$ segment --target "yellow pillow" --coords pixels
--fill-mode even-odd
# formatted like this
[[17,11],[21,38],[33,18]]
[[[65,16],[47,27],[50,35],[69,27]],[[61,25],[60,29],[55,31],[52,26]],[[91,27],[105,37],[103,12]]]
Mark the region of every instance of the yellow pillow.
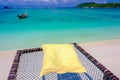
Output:
[[61,75],[61,73],[72,72],[80,73],[81,72],[86,72],[86,70],[82,65],[79,60],[75,50],[74,47],[74,45],[72,44],[49,44],[45,45],[42,45],[43,50],[44,52],[44,56],[42,69],[40,75],[41,77],[46,74],[52,72],[60,73]]

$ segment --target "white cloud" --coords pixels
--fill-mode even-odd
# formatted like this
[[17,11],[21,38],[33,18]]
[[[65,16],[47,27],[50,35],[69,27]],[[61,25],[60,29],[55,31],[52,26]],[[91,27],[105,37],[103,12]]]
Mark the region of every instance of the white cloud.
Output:
[[13,0],[7,0],[10,1],[15,1]]
[[64,3],[71,2],[78,2],[78,0],[63,0]]
[[48,2],[51,0],[38,0],[36,1]]
[[[55,4],[55,5],[61,5],[61,4],[66,5],[66,6],[70,4],[71,5],[79,4],[81,2],[82,3],[82,2],[98,2],[98,3],[104,3],[107,2],[108,0],[0,0],[0,2],[1,4],[21,4],[21,5],[24,5],[24,4],[37,5],[37,4],[40,5],[40,4],[43,5],[44,4],[44,5],[49,5],[50,4],[51,5],[51,4]],[[66,4],[67,4],[67,5]]]
[[59,3],[58,0],[51,0],[54,2],[52,3],[58,4]]
[[[7,0],[5,1],[12,2],[45,2],[56,3],[56,4],[60,2],[65,2],[63,3],[72,2],[76,2],[78,0]],[[0,0],[1,1],[3,0]]]

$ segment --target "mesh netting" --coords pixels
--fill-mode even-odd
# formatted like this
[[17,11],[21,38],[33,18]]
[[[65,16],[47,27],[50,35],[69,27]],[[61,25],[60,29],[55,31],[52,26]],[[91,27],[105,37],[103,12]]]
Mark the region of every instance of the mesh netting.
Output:
[[43,56],[43,51],[28,53],[23,54],[20,56],[20,60],[16,76],[16,80],[103,80],[103,75],[104,75],[94,64],[79,51],[76,49],[78,56],[80,60],[83,65],[87,70],[87,73],[68,73],[62,74],[50,73],[46,75],[41,78],[40,78],[39,74],[40,76],[40,72],[42,68]]

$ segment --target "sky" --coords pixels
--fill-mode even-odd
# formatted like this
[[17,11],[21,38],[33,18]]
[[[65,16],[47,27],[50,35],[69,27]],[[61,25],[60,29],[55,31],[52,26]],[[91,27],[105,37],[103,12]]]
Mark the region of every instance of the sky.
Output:
[[36,5],[43,6],[47,6],[45,7],[50,6],[62,6],[66,7],[66,6],[68,7],[72,7],[80,3],[89,2],[103,3],[110,2],[120,2],[120,0],[0,0],[0,4],[5,5],[22,5],[25,6],[25,5],[29,6],[27,5],[32,6],[30,5],[34,6]]

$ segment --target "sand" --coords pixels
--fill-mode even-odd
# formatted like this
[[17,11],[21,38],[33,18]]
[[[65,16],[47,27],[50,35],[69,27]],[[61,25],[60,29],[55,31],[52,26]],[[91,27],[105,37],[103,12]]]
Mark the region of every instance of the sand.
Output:
[[90,54],[94,57],[107,68],[118,77],[120,78],[120,61],[119,63],[120,59],[120,39],[116,39],[118,40],[111,40],[99,42],[88,43],[84,43],[80,44],[79,45],[83,48]]
[[[119,70],[120,66],[120,61],[119,63],[120,59],[120,39],[116,39],[118,40],[111,40],[99,42],[84,43],[78,44],[93,56],[101,63],[116,75],[120,78],[120,68]],[[0,52],[0,80],[7,80],[7,79],[12,63],[15,56],[16,50],[12,50],[14,51],[4,51]]]
[[7,80],[9,74],[12,64],[13,61],[16,53],[16,50],[12,50],[14,51],[4,51],[0,52],[0,80]]

